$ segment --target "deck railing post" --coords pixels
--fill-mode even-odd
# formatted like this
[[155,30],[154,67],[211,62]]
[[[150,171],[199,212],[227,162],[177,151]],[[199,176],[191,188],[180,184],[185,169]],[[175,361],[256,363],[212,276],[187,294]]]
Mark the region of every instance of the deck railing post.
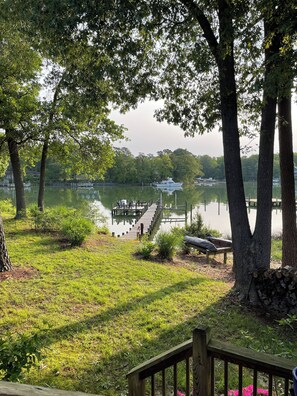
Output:
[[193,331],[193,396],[211,396],[211,380],[210,359],[207,353],[207,347],[210,337],[210,330],[207,328],[198,328]]
[[128,386],[129,396],[145,396],[145,380],[141,380],[139,377],[139,373],[130,373],[132,374],[128,374]]

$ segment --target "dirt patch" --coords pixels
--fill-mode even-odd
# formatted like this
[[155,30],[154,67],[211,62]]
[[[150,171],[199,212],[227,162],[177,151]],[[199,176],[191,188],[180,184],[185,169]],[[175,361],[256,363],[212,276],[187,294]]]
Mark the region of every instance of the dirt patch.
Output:
[[232,263],[228,262],[225,264],[221,261],[214,258],[209,259],[209,263],[206,263],[206,259],[205,255],[189,254],[191,255],[184,255],[176,256],[174,260],[173,265],[181,266],[193,271],[206,275],[211,278],[217,280],[222,280],[228,283],[234,284],[234,274],[232,271]]
[[7,280],[14,279],[22,280],[23,279],[29,279],[34,277],[37,276],[38,272],[39,271],[32,267],[25,268],[19,267],[15,267],[11,270],[13,271],[0,272],[0,282]]

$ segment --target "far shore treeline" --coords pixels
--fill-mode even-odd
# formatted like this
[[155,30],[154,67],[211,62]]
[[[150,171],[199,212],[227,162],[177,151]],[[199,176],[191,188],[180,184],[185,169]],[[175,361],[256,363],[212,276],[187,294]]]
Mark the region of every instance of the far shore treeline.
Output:
[[[94,181],[103,182],[125,184],[148,184],[171,177],[176,181],[181,181],[185,183],[192,183],[197,177],[217,179],[221,181],[225,179],[224,164],[224,156],[212,157],[208,155],[196,156],[187,150],[179,148],[173,151],[167,149],[160,151],[155,155],[141,153],[135,157],[127,148],[116,148],[114,158],[113,164],[107,171],[102,179],[93,178]],[[81,175],[77,175],[53,158],[49,158],[46,176],[47,185],[59,182],[85,180],[90,179]],[[255,181],[257,176],[258,155],[242,156],[242,168],[244,181]],[[25,181],[38,182],[40,167],[40,162],[33,167],[27,167],[25,177]],[[279,154],[274,154],[274,178],[278,180],[280,176],[279,159]],[[9,178],[11,172],[9,168],[5,176]],[[293,155],[297,164],[297,153]]]

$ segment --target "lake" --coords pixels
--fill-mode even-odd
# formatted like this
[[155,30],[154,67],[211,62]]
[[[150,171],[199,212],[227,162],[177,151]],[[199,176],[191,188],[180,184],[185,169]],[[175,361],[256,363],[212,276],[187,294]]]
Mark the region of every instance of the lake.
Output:
[[[211,185],[194,185],[169,194],[149,186],[142,187],[138,186],[99,186],[92,189],[76,189],[60,187],[46,187],[45,205],[50,206],[61,205],[77,208],[90,203],[94,203],[101,213],[106,216],[109,230],[117,235],[127,231],[131,225],[134,219],[112,219],[111,212],[112,207],[120,200],[125,199],[128,201],[156,201],[161,198],[164,205],[174,208],[178,205],[187,205],[187,213],[188,221],[198,212],[200,213],[206,226],[218,230],[225,236],[230,236],[231,232],[230,227],[226,187],[225,183],[215,183]],[[165,231],[174,225],[184,226],[184,213],[172,211],[166,213],[166,216],[181,220],[172,222],[162,222],[160,228]],[[280,232],[282,227],[281,210],[272,210],[272,231],[275,235]],[[33,186],[25,192],[28,204],[36,204],[37,200],[37,186]],[[256,183],[245,183],[246,198],[256,198]],[[0,188],[0,199],[10,199],[15,202],[14,189],[8,189]],[[249,209],[250,227],[254,227],[256,213],[256,209]],[[280,198],[280,186],[274,186],[273,198]]]

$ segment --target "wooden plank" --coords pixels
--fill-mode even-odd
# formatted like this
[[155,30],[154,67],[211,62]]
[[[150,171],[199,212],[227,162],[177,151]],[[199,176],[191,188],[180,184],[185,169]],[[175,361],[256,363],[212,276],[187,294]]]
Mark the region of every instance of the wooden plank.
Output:
[[0,395],[3,396],[92,396],[91,394],[87,394],[82,392],[68,391],[61,390],[57,389],[22,384],[10,382],[0,381]]
[[143,234],[149,233],[148,232],[151,226],[153,219],[158,208],[157,204],[153,203],[155,204],[150,205],[146,211],[136,223],[132,229],[122,237],[125,239],[129,239],[130,240],[137,239],[140,234],[140,228],[142,223],[143,225]]

